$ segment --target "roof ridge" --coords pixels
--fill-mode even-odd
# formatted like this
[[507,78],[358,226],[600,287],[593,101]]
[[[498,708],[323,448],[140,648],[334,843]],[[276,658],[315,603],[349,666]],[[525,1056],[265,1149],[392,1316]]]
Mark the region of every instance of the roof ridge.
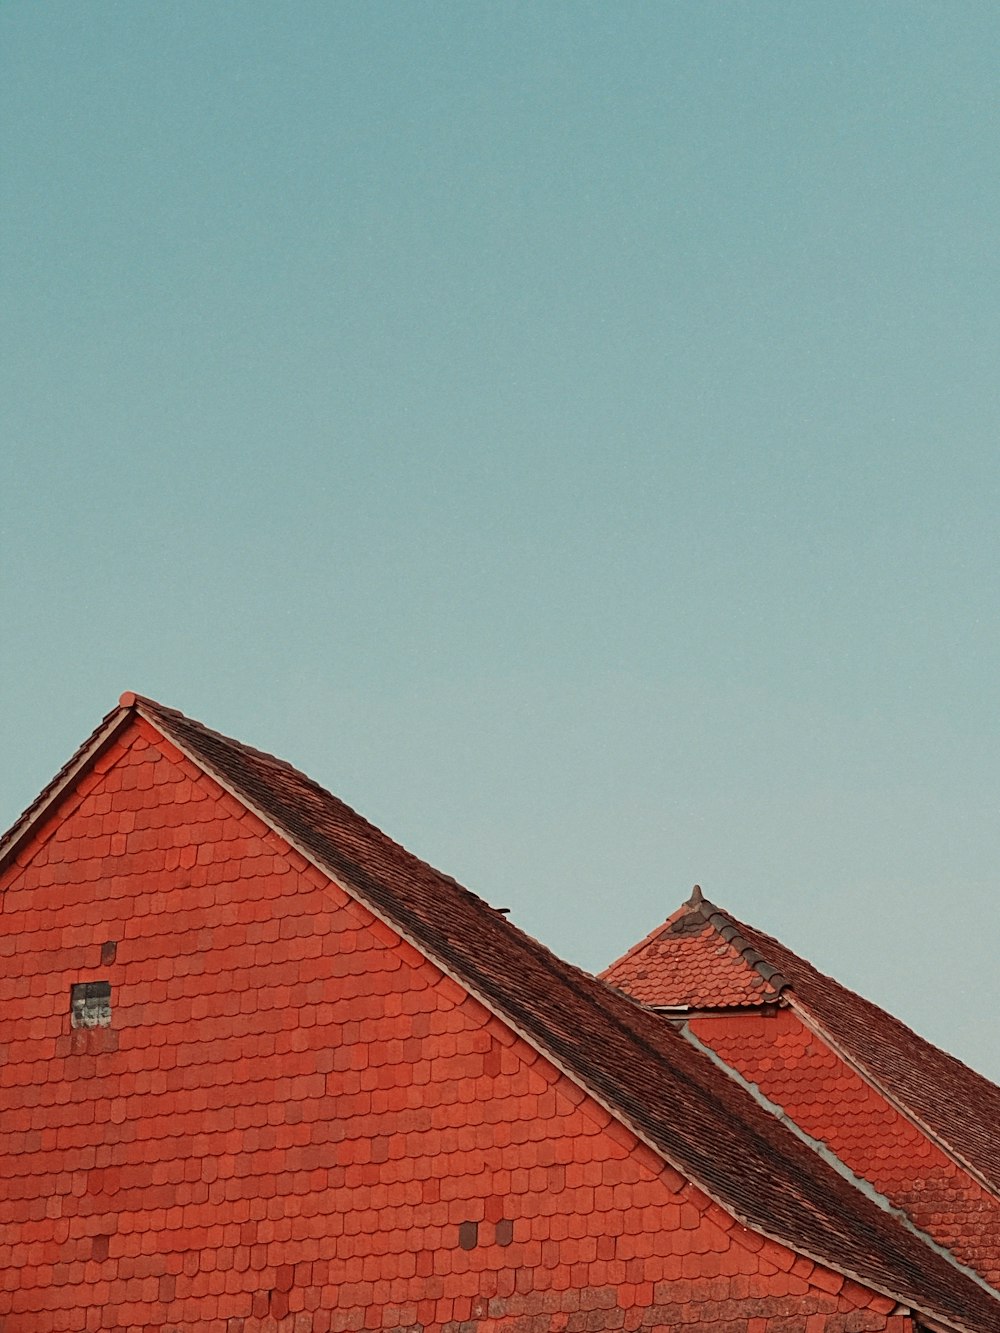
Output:
[[487,901],[452,877],[441,871],[394,839],[381,828],[348,803],[296,766],[271,752],[254,747],[216,730],[176,709],[165,706],[150,698],[136,695],[134,701],[156,715],[164,715],[200,732],[207,737],[226,746],[236,746],[253,757],[277,768],[301,781],[323,800],[333,801],[355,820],[380,839],[436,876],[449,882],[457,888],[477,899],[492,911],[496,910]]
[[699,918],[713,929],[729,949],[765,982],[772,993],[760,996],[761,1003],[774,1003],[789,984],[788,980],[780,970],[772,965],[745,937],[733,917],[706,898],[699,884],[695,884],[689,897],[662,922],[625,953],[608,965],[597,975],[615,985],[613,975],[621,967],[666,936],[677,923],[692,917]]
[[[228,744],[234,743],[232,738],[185,714],[180,710],[162,704],[150,697],[127,692],[121,696],[120,703],[123,707],[145,708],[158,714],[175,719],[197,729],[213,739]],[[295,773],[314,786],[320,786],[303,771],[297,769],[289,762],[270,752],[262,750],[241,742],[237,742],[245,750],[280,767]]]
[[696,885],[697,897],[694,892],[686,905],[699,913],[727,943],[737,951],[754,970],[758,972],[779,996],[786,988],[794,988],[791,982],[779,969],[769,962],[743,934],[739,923],[701,893],[700,887]]

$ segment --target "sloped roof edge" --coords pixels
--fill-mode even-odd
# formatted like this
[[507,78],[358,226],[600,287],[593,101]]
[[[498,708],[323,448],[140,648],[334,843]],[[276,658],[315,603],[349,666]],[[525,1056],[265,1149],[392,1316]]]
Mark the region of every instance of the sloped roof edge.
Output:
[[872,1087],[905,1118],[909,1120],[949,1158],[964,1170],[989,1193],[1000,1200],[1000,1188],[974,1164],[929,1124],[923,1118],[918,1112],[908,1105],[848,1047],[828,1030],[823,1023],[795,993],[791,988],[788,995],[789,1005],[799,1016],[805,1025],[819,1036],[861,1079]]
[[698,912],[745,960],[772,988],[778,996],[790,983],[780,970],[770,964],[767,960],[745,937],[734,922],[704,896],[699,885],[695,885],[691,897],[686,905],[693,911]]
[[56,807],[80,775],[99,755],[129,721],[130,708],[121,704],[109,712],[10,827],[0,838],[0,872],[16,854],[21,844]]

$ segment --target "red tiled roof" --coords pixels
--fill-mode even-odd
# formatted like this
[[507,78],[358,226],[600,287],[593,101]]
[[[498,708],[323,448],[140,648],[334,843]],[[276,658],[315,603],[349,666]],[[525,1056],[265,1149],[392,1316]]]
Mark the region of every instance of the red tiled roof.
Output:
[[[980,1175],[1000,1194],[1000,1088],[918,1035],[893,1016],[822,973],[777,940],[742,922],[699,896],[602,975],[649,1006],[719,1007],[718,994],[729,994],[728,1006],[745,1004],[731,984],[732,968],[728,951],[737,948],[751,970],[769,973],[791,1002],[819,1024],[846,1057],[861,1066],[880,1088],[941,1140],[955,1156]],[[700,942],[702,966],[695,986],[685,962],[692,936]],[[676,977],[670,966],[677,961]]]
[[955,1156],[973,1168],[1000,1195],[1000,1088],[953,1056],[937,1048],[886,1011],[822,973],[774,939],[750,927],[733,922],[746,939],[787,976],[793,996],[834,1040],[834,1044],[865,1069],[878,1085],[942,1140]]
[[742,941],[722,935],[698,909],[701,891],[696,889],[696,895],[646,938],[599,975],[643,1003],[655,1007],[715,1008],[753,1007],[777,1002],[783,979],[761,974]]
[[[607,985],[560,960],[471,893],[404,850],[344,804],[288,764],[222,736],[154,702],[123,695],[123,710],[110,716],[92,739],[95,748],[136,710],[164,736],[330,875],[468,988],[731,1213],[755,1229],[944,1323],[979,1333],[1000,1331],[1000,1306],[992,1296],[837,1174],[661,1019]],[[7,851],[59,793],[58,783],[15,827],[5,845]]]
[[788,1116],[815,1141],[824,1143],[851,1171],[870,1182],[921,1229],[1000,1290],[1000,1200],[876,1087],[858,1068],[839,1054],[836,1045],[806,1023],[800,1007],[785,1006],[771,1011],[738,1009],[691,1014],[688,1030]]

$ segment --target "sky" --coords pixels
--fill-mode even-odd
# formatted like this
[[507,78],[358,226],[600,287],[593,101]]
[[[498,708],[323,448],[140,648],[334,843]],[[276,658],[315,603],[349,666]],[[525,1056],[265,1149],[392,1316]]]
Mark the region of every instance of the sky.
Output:
[[0,825],[8,826],[126,689],[146,694],[300,766],[416,852],[470,886],[567,959],[602,968],[674,910],[698,881],[710,899],[765,930],[1000,1081],[1000,718],[998,714],[1000,425],[1000,8],[992,3],[586,3],[390,3],[8,0],[0,9]]

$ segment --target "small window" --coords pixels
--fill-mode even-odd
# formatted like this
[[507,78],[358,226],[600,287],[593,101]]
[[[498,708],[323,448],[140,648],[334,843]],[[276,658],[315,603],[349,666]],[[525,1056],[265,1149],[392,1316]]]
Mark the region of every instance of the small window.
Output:
[[73,1028],[109,1027],[111,1020],[111,985],[106,981],[74,984],[71,989],[71,1024]]

